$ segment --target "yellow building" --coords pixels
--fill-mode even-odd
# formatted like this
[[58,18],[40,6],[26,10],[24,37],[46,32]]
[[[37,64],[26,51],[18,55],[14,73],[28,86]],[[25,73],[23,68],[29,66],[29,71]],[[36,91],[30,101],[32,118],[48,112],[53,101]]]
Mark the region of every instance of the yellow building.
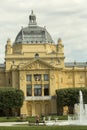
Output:
[[29,17],[29,23],[27,27],[22,27],[16,38],[14,44],[13,42],[12,44],[10,39],[7,40],[7,43],[5,49],[5,64],[0,64],[0,86],[7,87],[19,88],[19,89],[23,90],[25,96],[25,100],[23,105],[21,109],[21,114],[25,114],[28,115],[33,116],[37,114],[39,115],[44,114],[44,115],[55,114],[57,113],[56,99],[56,95],[55,90],[58,89],[66,88],[71,87],[83,87],[87,86],[87,63],[76,63],[78,62],[70,63],[65,63],[64,60],[65,59],[64,54],[64,47],[61,39],[58,39],[58,40],[57,44],[54,43],[51,36],[50,35],[47,31],[45,27],[41,27],[37,25],[36,18],[32,11]]

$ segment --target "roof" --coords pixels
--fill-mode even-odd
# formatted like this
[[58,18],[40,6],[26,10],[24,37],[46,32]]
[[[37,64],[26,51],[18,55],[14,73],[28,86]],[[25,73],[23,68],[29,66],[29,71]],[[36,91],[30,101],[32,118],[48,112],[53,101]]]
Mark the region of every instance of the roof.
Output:
[[14,44],[15,42],[15,44],[20,43],[20,44],[25,43],[29,44],[34,43],[53,43],[52,37],[51,36],[48,32],[45,27],[43,27],[37,26],[36,19],[36,17],[33,13],[32,11],[31,14],[29,17],[29,25],[28,26],[23,28],[22,26],[22,28],[16,37]]
[[27,26],[29,27],[22,28],[18,34],[15,40],[15,43],[53,43],[53,41],[50,35],[45,28],[39,26],[35,26],[31,27],[33,26]]
[[75,67],[73,66],[80,67],[86,67],[87,66],[87,62],[66,62],[65,65],[65,67]]

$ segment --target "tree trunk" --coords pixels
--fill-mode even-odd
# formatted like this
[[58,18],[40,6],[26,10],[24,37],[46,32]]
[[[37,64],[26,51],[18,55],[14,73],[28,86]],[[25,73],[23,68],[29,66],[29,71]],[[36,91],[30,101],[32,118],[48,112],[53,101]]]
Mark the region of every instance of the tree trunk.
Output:
[[61,116],[62,114],[63,116],[63,107],[61,106],[62,107],[58,107],[57,112],[57,114]]
[[74,107],[70,106],[68,107],[69,111],[69,114],[74,114]]

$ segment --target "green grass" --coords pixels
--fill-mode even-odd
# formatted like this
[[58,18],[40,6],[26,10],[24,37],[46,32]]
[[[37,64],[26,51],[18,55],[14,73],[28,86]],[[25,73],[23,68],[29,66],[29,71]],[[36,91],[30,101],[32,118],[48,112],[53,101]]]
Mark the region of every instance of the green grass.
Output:
[[0,127],[0,130],[87,130],[87,126],[33,126],[35,127],[31,126],[32,127],[28,126],[25,127],[25,126],[20,127],[22,126],[17,126],[15,127]]
[[[8,117],[0,117],[0,122],[13,122],[24,121],[28,121],[32,123],[35,123],[35,117],[27,117],[22,119],[19,117],[12,117],[6,118]],[[51,119],[54,120],[56,119],[54,118],[58,118],[58,120],[67,120],[67,116],[53,116],[52,114]],[[40,116],[40,122],[44,121],[43,120],[42,116],[41,118]],[[48,120],[48,116],[47,115],[46,120]]]
[[17,118],[15,117],[8,117],[10,118],[4,117],[0,117],[0,122],[16,122],[17,120]]

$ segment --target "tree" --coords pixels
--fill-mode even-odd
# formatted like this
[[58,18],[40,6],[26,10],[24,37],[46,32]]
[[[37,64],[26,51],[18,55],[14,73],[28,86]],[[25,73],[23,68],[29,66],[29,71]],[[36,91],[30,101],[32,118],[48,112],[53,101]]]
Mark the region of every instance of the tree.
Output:
[[69,113],[72,114],[73,113],[74,105],[74,104],[79,103],[79,91],[81,90],[83,94],[84,99],[84,103],[87,104],[87,88],[85,87],[83,88],[72,88],[62,89],[56,90],[57,98],[57,106],[59,110],[59,108],[63,109],[64,106],[68,106],[69,110]]
[[2,110],[6,110],[6,111],[10,110],[14,108],[15,109],[21,108],[23,104],[24,98],[24,94],[22,90],[17,89],[13,88],[7,88],[9,87],[5,88],[0,88],[0,109]]

